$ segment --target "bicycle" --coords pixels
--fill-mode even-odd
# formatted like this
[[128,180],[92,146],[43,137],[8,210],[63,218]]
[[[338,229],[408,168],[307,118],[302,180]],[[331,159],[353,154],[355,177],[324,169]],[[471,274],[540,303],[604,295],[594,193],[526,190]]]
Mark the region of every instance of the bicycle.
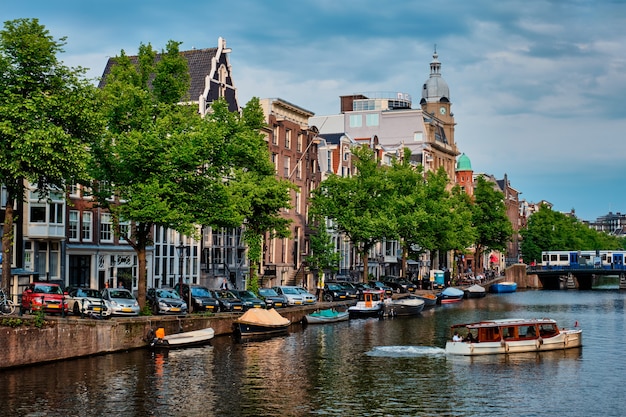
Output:
[[14,302],[8,297],[6,295],[4,291],[5,290],[0,289],[0,314],[7,315],[13,314],[16,310],[16,306]]

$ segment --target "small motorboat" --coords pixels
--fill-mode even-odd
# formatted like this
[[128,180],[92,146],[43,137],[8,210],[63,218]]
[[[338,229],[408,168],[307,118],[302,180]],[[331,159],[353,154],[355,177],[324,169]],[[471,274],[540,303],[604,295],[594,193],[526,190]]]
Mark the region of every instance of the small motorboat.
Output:
[[458,302],[462,301],[464,297],[464,291],[457,288],[452,287],[448,287],[444,289],[444,290],[437,294],[437,304],[446,304]]
[[362,294],[363,299],[358,301],[357,304],[348,308],[349,315],[351,318],[364,317],[375,317],[383,314],[384,298],[384,291],[376,290],[364,290]]
[[312,324],[317,324],[332,323],[341,321],[345,321],[349,319],[349,312],[345,311],[341,312],[334,309],[323,309],[310,314],[306,315],[303,320],[305,323]]
[[418,298],[424,301],[424,309],[428,308],[433,307],[437,304],[437,297],[435,294],[429,293],[424,293],[422,294],[415,294],[411,296],[413,297]]
[[560,329],[553,319],[510,319],[494,320],[463,324],[458,324],[451,326],[452,340],[448,341],[445,349],[447,354],[473,356],[480,355],[534,352],[578,348],[582,346],[582,330],[577,328],[577,322],[574,329]]
[[190,347],[195,346],[200,346],[209,342],[214,336],[214,331],[212,328],[208,328],[197,330],[166,335],[164,328],[158,328],[150,338],[149,336],[149,346],[153,348],[168,349],[173,349]]
[[515,282],[508,281],[505,281],[501,282],[495,283],[490,286],[490,292],[493,293],[511,293],[516,291],[517,287],[517,283]]
[[402,316],[411,316],[420,314],[424,308],[425,304],[424,300],[418,298],[412,297],[397,299],[386,302],[384,306],[384,315],[389,317]]
[[481,298],[486,296],[486,289],[478,284],[474,284],[464,290],[464,294],[465,298]]
[[257,336],[271,335],[283,333],[286,333],[291,322],[290,320],[280,315],[274,308],[268,310],[264,309],[250,309],[233,322],[235,333],[238,337]]

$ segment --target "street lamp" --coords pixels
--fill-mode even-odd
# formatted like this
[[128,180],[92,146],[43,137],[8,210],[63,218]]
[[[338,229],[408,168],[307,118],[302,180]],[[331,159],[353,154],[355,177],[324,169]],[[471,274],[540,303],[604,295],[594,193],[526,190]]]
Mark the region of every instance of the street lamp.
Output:
[[301,156],[297,161],[292,170],[287,178],[287,179],[291,179],[291,178],[297,169],[300,163],[307,153],[312,144],[320,144],[322,140],[318,137],[314,137],[309,143],[303,152]]
[[182,244],[182,240],[179,245],[176,248],[179,260],[179,290],[182,295],[183,283],[183,256],[188,256],[189,252],[189,247]]

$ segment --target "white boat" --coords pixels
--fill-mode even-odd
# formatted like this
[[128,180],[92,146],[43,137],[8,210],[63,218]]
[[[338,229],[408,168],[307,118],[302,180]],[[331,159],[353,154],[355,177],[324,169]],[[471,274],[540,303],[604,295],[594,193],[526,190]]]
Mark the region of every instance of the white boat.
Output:
[[319,324],[330,323],[348,320],[349,318],[349,312],[345,311],[341,312],[334,309],[325,309],[323,310],[319,310],[313,313],[309,314],[305,316],[304,321],[309,324]]
[[363,299],[358,301],[357,304],[348,308],[349,316],[352,317],[373,317],[382,315],[384,303],[384,292],[377,290],[365,290],[362,295]]
[[151,348],[156,348],[171,349],[180,348],[203,345],[209,342],[215,335],[213,328],[209,328],[167,335],[166,336],[163,328],[158,328],[149,343]]
[[503,319],[464,324],[456,324],[451,327],[452,339],[446,343],[446,353],[454,355],[464,355],[468,356],[530,352],[538,352],[582,347],[582,329],[559,329],[556,322],[551,319]]
[[425,301],[419,298],[410,297],[406,297],[408,298],[397,299],[386,302],[384,306],[384,315],[392,317],[395,316],[407,316],[416,315],[422,312],[425,306]]

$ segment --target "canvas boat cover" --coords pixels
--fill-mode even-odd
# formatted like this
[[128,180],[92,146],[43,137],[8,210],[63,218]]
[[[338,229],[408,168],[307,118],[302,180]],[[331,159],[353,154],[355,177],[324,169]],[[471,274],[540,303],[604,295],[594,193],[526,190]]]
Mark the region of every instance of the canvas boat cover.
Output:
[[290,321],[286,318],[282,316],[273,308],[268,310],[257,308],[247,310],[237,321],[243,323],[257,324],[271,326],[281,326],[290,324]]

